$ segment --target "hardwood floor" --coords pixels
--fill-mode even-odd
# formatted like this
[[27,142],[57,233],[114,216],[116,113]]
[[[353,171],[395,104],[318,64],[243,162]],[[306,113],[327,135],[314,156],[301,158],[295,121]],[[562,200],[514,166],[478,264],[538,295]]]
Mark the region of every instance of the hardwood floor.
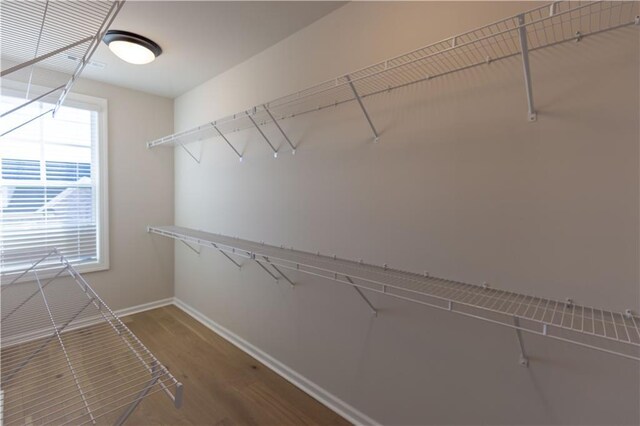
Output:
[[128,421],[126,425],[154,425],[159,424],[184,425],[345,425],[349,423],[302,391],[174,306],[169,306],[121,318],[127,325],[184,386],[184,403],[181,409],[175,409],[164,393],[153,394],[142,402]]

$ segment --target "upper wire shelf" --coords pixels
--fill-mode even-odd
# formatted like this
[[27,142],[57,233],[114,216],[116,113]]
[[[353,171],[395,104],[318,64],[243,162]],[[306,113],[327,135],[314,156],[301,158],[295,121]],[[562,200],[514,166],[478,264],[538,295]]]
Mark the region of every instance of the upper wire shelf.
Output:
[[[155,393],[164,392],[178,408],[182,402],[182,385],[155,357],[111,310],[85,280],[55,248],[13,280],[1,286],[1,322],[0,359],[2,366],[0,383],[3,394],[3,410],[2,421],[4,425],[81,424],[123,424],[143,399]],[[34,281],[19,282],[22,278],[29,278]]]
[[[255,261],[275,279],[284,278],[290,285],[295,284],[283,271],[285,269],[328,279],[354,287],[376,314],[375,308],[361,291],[362,289],[452,312],[531,333],[640,361],[640,318],[629,310],[622,313],[574,304],[572,300],[558,301],[445,279],[379,266],[274,246],[226,236],[174,226],[148,227],[149,232],[193,244],[218,250],[236,265],[241,266],[231,256],[237,256]],[[277,275],[265,267],[273,267]]]
[[[359,102],[376,141],[379,135],[363,103],[364,99],[402,87],[515,56],[522,56],[525,70],[525,81],[530,121],[535,120],[528,56],[529,52],[569,41],[579,41],[588,36],[634,24],[640,24],[638,2],[597,2],[564,1],[551,3],[529,11],[441,41],[330,80],[238,113],[148,142],[147,147],[179,145],[216,136],[223,137],[233,132],[269,124],[279,125],[277,121],[355,101]],[[235,148],[237,156],[242,157]]]
[[[3,66],[0,76],[25,83],[27,86],[23,101],[0,112],[1,123],[0,136],[3,136],[48,113],[56,113],[102,40],[104,34],[124,4],[124,0],[65,1],[49,0],[26,1],[22,0],[3,0],[0,6],[0,31],[1,39],[0,48]],[[36,92],[33,87],[35,72],[34,66],[59,72],[67,78],[64,83],[58,82],[46,92]],[[43,111],[35,106],[36,100],[51,105]]]

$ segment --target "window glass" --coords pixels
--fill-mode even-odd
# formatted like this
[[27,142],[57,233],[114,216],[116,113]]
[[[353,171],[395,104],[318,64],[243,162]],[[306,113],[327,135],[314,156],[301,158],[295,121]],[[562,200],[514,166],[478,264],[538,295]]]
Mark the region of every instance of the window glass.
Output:
[[[4,136],[0,142],[0,264],[3,274],[18,272],[25,269],[52,249],[57,248],[73,263],[80,265],[98,265],[102,262],[100,223],[100,167],[99,112],[92,108],[81,107],[62,106],[54,118],[48,114]],[[6,111],[20,104],[24,99],[2,95],[0,110]],[[51,104],[35,102],[27,107],[33,116],[34,109],[44,112],[52,108]],[[15,111],[16,116],[11,120],[19,120],[20,111]]]

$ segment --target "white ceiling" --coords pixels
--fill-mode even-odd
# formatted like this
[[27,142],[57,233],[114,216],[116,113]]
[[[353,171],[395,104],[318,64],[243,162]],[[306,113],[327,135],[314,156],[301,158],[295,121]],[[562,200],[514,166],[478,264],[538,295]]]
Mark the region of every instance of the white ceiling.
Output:
[[343,2],[303,1],[136,1],[128,0],[110,28],[134,32],[154,40],[162,47],[164,53],[152,63],[145,65],[130,65],[114,56],[103,42],[97,50],[91,60],[99,66],[86,66],[82,77],[173,98],[238,64],[317,20],[345,3]]

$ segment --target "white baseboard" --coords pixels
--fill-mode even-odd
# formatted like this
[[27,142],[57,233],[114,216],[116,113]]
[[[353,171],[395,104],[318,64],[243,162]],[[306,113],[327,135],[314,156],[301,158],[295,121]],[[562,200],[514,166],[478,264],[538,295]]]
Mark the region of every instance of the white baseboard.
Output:
[[[113,311],[116,316],[121,317],[134,314],[161,307],[173,304],[175,300],[172,298],[163,299]],[[9,347],[45,337],[51,336],[51,328],[41,329],[3,339],[2,344],[3,347]],[[88,317],[75,321],[68,325],[62,333],[66,333],[71,331],[101,323],[104,319],[99,315]]]
[[121,309],[113,312],[119,317],[131,315],[142,312],[174,304],[174,298],[172,297],[159,300],[134,306],[126,308]]
[[246,353],[258,360],[279,375],[291,383],[352,423],[358,425],[378,425],[380,424],[364,414],[292,369],[221,325],[218,324],[194,308],[177,298],[173,298],[173,304],[198,321]]

